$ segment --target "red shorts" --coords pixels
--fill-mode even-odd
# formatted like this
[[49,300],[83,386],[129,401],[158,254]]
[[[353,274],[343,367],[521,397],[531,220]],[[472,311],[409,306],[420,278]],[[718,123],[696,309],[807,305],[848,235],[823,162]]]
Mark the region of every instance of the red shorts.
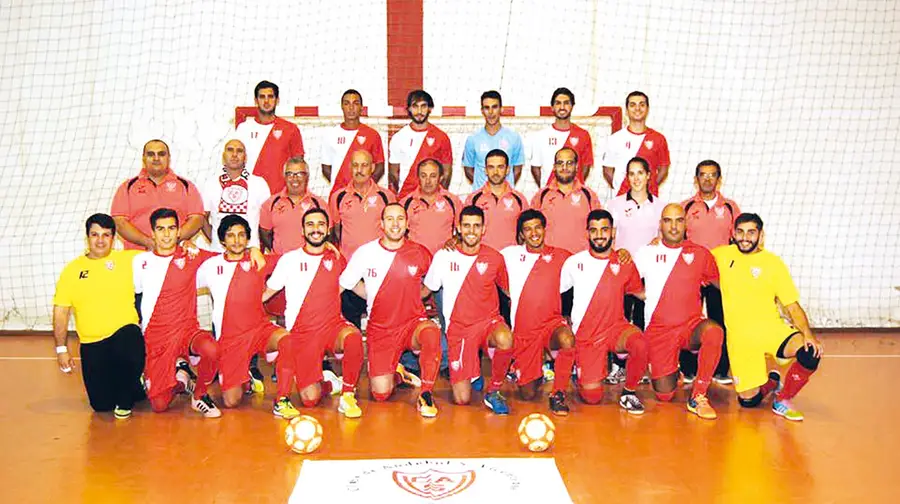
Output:
[[281,328],[267,321],[241,335],[223,335],[218,344],[219,352],[219,376],[220,386],[223,391],[238,387],[249,380],[249,360],[256,354],[264,354],[272,335]]
[[298,392],[309,386],[322,381],[322,362],[326,352],[334,353],[334,344],[339,332],[348,327],[356,328],[342,317],[337,317],[332,321],[315,329],[304,329],[300,332],[292,332],[288,337],[295,338],[297,351],[295,359],[294,371]]
[[284,317],[286,306],[286,299],[284,291],[283,289],[270,298],[268,301],[264,303],[264,307],[267,313],[273,316],[280,317]]
[[576,374],[579,385],[602,382],[608,372],[608,353],[616,351],[617,342],[622,333],[635,326],[622,319],[600,333],[592,336],[586,341],[580,341],[576,343]]
[[163,338],[153,334],[153,330],[148,331],[145,335],[146,360],[144,372],[146,390],[149,399],[169,392],[177,383],[175,376],[175,366],[177,358],[189,356],[191,342],[195,337],[205,334],[212,337],[211,333],[196,327],[192,327],[168,332]]
[[514,363],[513,368],[517,378],[517,382],[522,385],[535,381],[543,376],[542,366],[545,349],[549,350],[550,340],[554,331],[559,327],[567,325],[565,318],[559,317],[551,319],[535,329],[529,329],[527,334],[522,331],[514,331]]
[[367,330],[368,356],[368,374],[370,378],[378,376],[393,375],[396,371],[401,353],[407,349],[412,350],[413,338],[417,327],[421,324],[431,320],[425,317],[417,317],[400,326],[386,330],[368,325]]
[[691,335],[698,325],[705,320],[701,317],[697,317],[680,326],[663,328],[651,324],[644,333],[647,340],[649,352],[649,362],[652,379],[656,379],[671,375],[679,370],[679,354],[681,349],[687,349]]
[[481,361],[479,353],[480,348],[487,349],[489,336],[498,325],[506,323],[500,315],[481,322],[467,326],[462,326],[451,322],[447,329],[448,356],[450,371],[450,382],[453,384],[481,376]]

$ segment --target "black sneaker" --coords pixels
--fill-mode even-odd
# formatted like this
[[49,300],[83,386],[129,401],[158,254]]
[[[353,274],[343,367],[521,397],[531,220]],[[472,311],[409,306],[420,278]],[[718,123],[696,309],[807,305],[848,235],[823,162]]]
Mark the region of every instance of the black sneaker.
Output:
[[566,403],[566,394],[562,391],[556,391],[549,396],[549,408],[552,413],[557,416],[567,416],[570,410]]
[[620,397],[619,402],[620,407],[632,415],[639,415],[643,414],[645,410],[643,405],[639,398],[634,394],[627,394],[623,393]]

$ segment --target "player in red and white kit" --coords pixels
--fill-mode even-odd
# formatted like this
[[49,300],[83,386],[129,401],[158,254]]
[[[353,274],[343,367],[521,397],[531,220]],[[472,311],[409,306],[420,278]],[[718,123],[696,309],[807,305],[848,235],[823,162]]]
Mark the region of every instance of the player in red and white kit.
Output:
[[395,133],[389,140],[388,187],[396,193],[399,201],[419,187],[419,181],[415,168],[425,159],[436,159],[441,165],[441,174],[440,185],[445,189],[449,188],[452,172],[452,146],[446,133],[428,121],[429,116],[434,107],[434,103],[430,94],[423,90],[414,90],[407,95],[407,110],[411,122]]
[[574,94],[568,88],[562,87],[554,91],[551,98],[551,106],[555,119],[551,125],[531,136],[530,141],[532,145],[531,173],[538,188],[545,187],[553,177],[555,156],[558,151],[565,147],[571,148],[575,153],[578,164],[575,174],[578,181],[583,184],[587,178],[593,165],[593,146],[589,132],[571,122],[571,114],[575,101]]
[[603,160],[603,175],[610,188],[618,195],[626,194],[630,187],[626,177],[628,163],[632,158],[639,157],[647,161],[650,169],[649,192],[655,196],[659,196],[659,186],[666,180],[670,163],[669,152],[666,139],[661,133],[646,126],[646,121],[649,109],[649,99],[643,92],[634,91],[626,97],[626,112],[629,119],[628,126],[612,134],[608,139]]
[[545,216],[539,210],[529,209],[521,213],[517,222],[517,236],[523,244],[507,247],[501,250],[509,277],[509,293],[511,301],[511,317],[514,340],[514,371],[522,399],[530,400],[535,397],[542,382],[542,366],[545,350],[556,353],[556,373],[552,392],[549,399],[550,411],[557,415],[567,415],[569,411],[566,401],[566,393],[575,359],[575,338],[561,311],[561,299],[551,293],[560,292],[560,275],[563,264],[570,255],[568,251],[545,244],[547,222]]
[[438,373],[441,354],[440,329],[426,315],[422,299],[424,292],[422,281],[431,262],[431,255],[422,245],[406,240],[407,216],[403,206],[397,203],[389,203],[382,211],[381,227],[385,236],[362,245],[354,254],[339,279],[342,289],[355,289],[365,295],[369,316],[367,328],[368,358],[368,371],[372,393],[376,400],[383,401],[389,398],[393,390],[395,373],[401,352],[406,349],[420,352],[422,391],[418,399],[418,412],[425,417],[436,417],[437,411],[433,396],[434,383]]
[[572,328],[575,333],[577,353],[577,373],[579,394],[587,404],[598,404],[603,396],[603,380],[607,373],[607,352],[628,353],[625,384],[619,400],[619,406],[632,414],[642,414],[645,408],[635,392],[647,367],[647,343],[639,329],[625,319],[622,300],[625,294],[642,294],[643,288],[635,263],[622,261],[612,248],[615,233],[613,217],[607,210],[594,210],[587,216],[588,248],[568,258],[562,268],[560,291],[574,288],[572,316]]
[[[292,328],[288,339],[293,340],[297,350],[294,372],[300,397],[305,407],[314,407],[328,390],[323,389],[322,361],[327,352],[343,360],[343,383],[338,411],[348,418],[359,418],[362,413],[354,396],[363,361],[363,347],[361,332],[341,316],[341,308],[339,279],[347,262],[327,241],[329,226],[328,214],[321,208],[307,210],[302,219],[306,242],[304,246],[283,255],[268,281],[264,298],[268,298],[284,288],[287,306],[285,314],[286,326]],[[279,387],[283,383],[279,370]]]
[[[145,386],[152,408],[156,413],[167,410],[176,392],[185,390],[192,394],[191,407],[208,418],[221,417],[221,412],[206,392],[216,373],[218,365],[218,351],[217,344],[211,333],[200,328],[197,318],[196,273],[203,262],[215,253],[200,250],[197,255],[189,254],[179,245],[179,221],[176,211],[161,207],[151,214],[150,221],[155,247],[155,251],[139,253],[133,260],[133,269],[135,293],[140,295],[140,312],[146,350]],[[195,377],[184,357],[188,355],[199,356],[199,376]]]
[[472,380],[481,376],[480,350],[484,349],[492,355],[491,376],[483,403],[496,414],[505,415],[509,413],[509,406],[500,391],[513,355],[513,335],[500,314],[497,287],[508,291],[508,279],[503,258],[496,250],[481,243],[484,232],[484,212],[476,206],[467,206],[460,212],[457,230],[461,240],[453,250],[441,249],[435,255],[424,281],[425,287],[436,292],[443,287],[443,311],[445,320],[449,321],[447,328],[448,356],[453,397],[456,404],[468,404],[471,400]]
[[197,275],[197,288],[208,288],[213,301],[213,325],[218,336],[219,360],[219,378],[225,408],[239,407],[244,391],[244,385],[251,381],[248,366],[253,355],[264,354],[270,362],[274,361],[279,380],[273,412],[276,416],[289,419],[300,415],[288,398],[293,380],[296,342],[287,337],[288,331],[271,323],[260,300],[268,277],[277,263],[277,256],[267,256],[266,266],[261,270],[252,267],[248,247],[252,231],[247,219],[231,214],[221,219],[216,235],[226,252],[209,259],[200,266]]
[[332,184],[330,196],[350,183],[352,177],[350,164],[351,156],[355,151],[364,150],[371,155],[373,166],[373,180],[378,183],[384,173],[384,150],[380,134],[372,128],[360,122],[360,118],[363,108],[363,101],[360,93],[352,88],[343,93],[341,100],[341,107],[344,119],[342,123],[326,131],[323,136],[321,155],[322,161],[321,168],[323,176]]
[[635,256],[635,262],[645,282],[646,293],[645,308],[645,333],[649,346],[649,362],[653,387],[659,400],[670,401],[674,397],[678,374],[678,360],[680,349],[699,351],[697,374],[687,406],[688,410],[705,419],[714,419],[718,416],[710,405],[706,394],[720,356],[724,334],[720,325],[702,315],[701,286],[718,282],[719,275],[715,260],[707,249],[685,239],[685,213],[680,204],[673,203],[664,207],[660,221],[661,240],[660,244],[643,246]]
[[292,157],[303,157],[305,153],[301,134],[297,125],[275,115],[276,108],[279,103],[279,87],[270,81],[260,81],[254,89],[254,100],[257,107],[257,116],[244,121],[237,126],[235,136],[243,142],[246,149],[246,163],[252,173],[266,180],[271,194],[278,194],[285,186],[282,170],[285,162]]

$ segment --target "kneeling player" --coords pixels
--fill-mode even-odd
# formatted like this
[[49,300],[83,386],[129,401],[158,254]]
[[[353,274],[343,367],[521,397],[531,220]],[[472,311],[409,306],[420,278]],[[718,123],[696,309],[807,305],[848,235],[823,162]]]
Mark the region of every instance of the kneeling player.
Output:
[[383,207],[380,223],[384,236],[363,245],[355,251],[340,279],[340,287],[365,296],[368,310],[367,338],[369,359],[368,367],[371,390],[375,400],[382,401],[388,399],[393,391],[400,353],[407,349],[420,352],[422,383],[417,409],[423,417],[435,417],[438,411],[433,398],[433,390],[441,356],[440,329],[426,315],[422,299],[423,291],[422,280],[431,262],[431,257],[427,249],[416,243],[406,240],[407,216],[405,208],[395,202]]
[[496,250],[481,243],[484,232],[484,214],[482,209],[475,206],[467,206],[460,212],[457,230],[461,238],[456,250],[437,250],[424,281],[425,287],[435,292],[443,287],[443,309],[445,320],[449,321],[447,332],[450,375],[453,396],[455,404],[468,404],[471,400],[471,379],[481,377],[481,360],[479,350],[485,349],[492,354],[492,361],[490,382],[483,403],[496,414],[505,415],[509,413],[508,405],[500,390],[512,357],[513,335],[500,314],[497,287],[508,291],[508,280],[503,258]]
[[[778,386],[778,375],[771,373],[767,376],[766,353],[778,359],[796,359],[789,368],[783,387],[776,395],[773,404],[774,413],[789,420],[800,421],[804,415],[792,407],[791,400],[807,382],[818,366],[823,353],[823,346],[811,332],[805,312],[799,303],[799,294],[783,261],[773,253],[758,248],[763,234],[763,221],[758,215],[746,213],[736,217],[734,228],[734,244],[717,248],[713,251],[719,270],[726,324],[729,330],[728,347],[735,386],[740,404],[745,407],[758,406],[765,396]],[[776,303],[777,298],[792,322],[789,326],[781,316]]]
[[200,267],[197,277],[198,288],[207,287],[213,300],[213,324],[219,337],[219,377],[225,407],[231,408],[239,406],[244,392],[244,385],[251,381],[251,375],[247,372],[249,362],[254,355],[264,353],[275,358],[276,371],[281,378],[273,409],[274,415],[286,418],[292,418],[300,414],[288,399],[292,382],[294,351],[291,341],[287,338],[288,332],[272,323],[265,312],[261,300],[266,278],[272,271],[277,261],[277,256],[268,256],[265,268],[258,270],[251,266],[250,255],[247,246],[252,231],[247,221],[241,216],[230,214],[222,219],[217,230],[217,234],[225,252],[208,260]]
[[654,391],[661,401],[671,401],[675,394],[678,374],[678,356],[682,349],[699,352],[697,373],[687,405],[689,411],[705,419],[715,419],[718,415],[709,403],[706,394],[719,360],[724,336],[722,328],[716,322],[704,318],[702,313],[701,286],[718,281],[718,272],[715,261],[708,250],[685,239],[685,211],[679,204],[669,204],[663,209],[660,221],[661,243],[642,247],[635,256],[635,263],[645,282],[646,293],[645,312],[645,336],[649,345],[649,363]]
[[[314,407],[320,400],[323,392],[321,364],[326,352],[343,358],[343,383],[338,411],[349,418],[358,418],[363,414],[354,395],[363,362],[363,350],[362,337],[358,329],[342,317],[341,311],[339,279],[346,263],[333,247],[326,247],[330,220],[323,209],[312,208],[303,215],[302,222],[306,243],[303,247],[286,253],[282,256],[267,283],[264,300],[284,288],[286,301],[285,319],[287,326],[291,328],[290,340],[296,355],[293,372],[301,400],[305,407]],[[285,385],[280,368],[278,372],[280,389]],[[290,391],[290,379],[286,391]]]
[[592,210],[587,217],[588,242],[589,248],[573,255],[566,260],[562,268],[560,286],[561,292],[574,287],[572,314],[571,318],[576,341],[576,361],[579,396],[588,404],[599,404],[603,395],[603,380],[607,374],[608,352],[628,353],[625,384],[619,400],[620,407],[632,414],[638,415],[644,413],[644,406],[636,394],[636,389],[647,367],[647,344],[639,329],[626,320],[622,300],[626,294],[642,295],[643,289],[635,264],[622,262],[612,249],[615,232],[613,216],[605,210]]
[[555,378],[549,401],[549,408],[553,414],[563,416],[569,413],[566,395],[575,359],[575,336],[562,314],[561,299],[551,294],[560,291],[560,277],[563,264],[570,255],[569,251],[545,245],[546,218],[541,211],[530,209],[521,213],[517,221],[517,238],[524,245],[515,245],[504,248],[502,253],[509,278],[509,288],[514,339],[514,369],[520,397],[527,401],[535,397],[542,382],[542,364],[545,350],[556,353]]

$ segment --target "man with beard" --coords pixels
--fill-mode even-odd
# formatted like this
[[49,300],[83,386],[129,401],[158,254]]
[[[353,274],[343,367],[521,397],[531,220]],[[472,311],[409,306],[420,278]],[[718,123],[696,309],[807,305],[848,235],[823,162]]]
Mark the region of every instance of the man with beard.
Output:
[[[352,181],[352,158],[355,152],[364,151],[368,153],[372,164],[373,180],[377,183],[384,173],[384,154],[381,136],[376,130],[360,122],[363,109],[363,100],[360,92],[354,89],[348,89],[342,94],[341,103],[343,122],[327,130],[323,136],[321,157],[322,161],[321,168],[323,176],[331,183],[330,197],[346,186]],[[333,168],[338,170],[333,174]]]
[[[602,384],[606,372],[607,352],[628,353],[625,385],[620,396],[619,406],[629,413],[637,415],[644,413],[644,406],[636,394],[636,389],[647,366],[647,343],[640,330],[625,319],[621,300],[625,294],[642,295],[643,289],[635,264],[622,262],[612,248],[615,232],[613,216],[605,210],[593,210],[587,218],[587,225],[589,248],[569,257],[562,266],[560,288],[561,292],[574,287],[574,297],[571,320],[575,337],[577,374],[579,394],[587,404],[598,404],[603,396]],[[557,374],[561,364],[557,363]]]
[[523,143],[520,135],[511,129],[503,127],[501,123],[502,109],[502,98],[499,92],[492,90],[481,94],[481,112],[485,120],[485,126],[481,129],[467,137],[462,162],[466,178],[472,183],[472,190],[477,191],[485,185],[489,178],[486,169],[486,163],[489,153],[499,149],[507,155],[506,165],[512,165],[512,170],[508,170],[504,175],[511,188],[518,182],[525,159]]
[[440,163],[440,185],[445,189],[449,187],[452,173],[452,146],[446,133],[429,122],[429,116],[435,106],[431,95],[423,90],[414,90],[409,93],[407,99],[407,112],[411,121],[392,136],[389,143],[388,187],[398,195],[398,200],[402,200],[420,185],[415,168],[425,159],[434,159]]
[[387,400],[393,391],[400,353],[407,349],[420,352],[421,377],[421,393],[418,398],[417,409],[422,417],[435,417],[438,411],[433,398],[433,391],[441,355],[440,330],[426,315],[422,299],[423,291],[422,280],[431,264],[431,255],[424,247],[405,238],[407,227],[407,215],[402,205],[390,202],[382,211],[381,225],[383,237],[363,244],[350,260],[340,279],[342,289],[364,289],[369,316],[367,328],[368,370],[372,394],[377,401]]
[[717,281],[719,276],[715,261],[708,250],[685,239],[685,212],[679,204],[673,203],[664,207],[660,221],[661,243],[642,247],[635,256],[635,263],[645,282],[646,297],[644,310],[646,325],[645,333],[649,347],[649,361],[653,387],[659,400],[670,401],[674,398],[678,375],[678,356],[681,349],[698,352],[698,370],[687,405],[689,411],[705,419],[715,419],[717,414],[710,404],[706,394],[721,353],[723,330],[716,322],[703,317],[700,291],[702,286]]
[[[571,122],[571,115],[575,102],[574,94],[568,88],[562,87],[554,91],[551,98],[551,106],[555,119],[551,125],[532,136],[531,173],[538,188],[547,186],[555,169],[555,155],[562,147],[570,148],[575,152],[578,163],[573,172],[578,181],[583,184],[589,174],[593,164],[593,148],[590,134],[582,128]],[[579,229],[584,219],[579,219],[578,223]],[[579,242],[583,242],[579,234]]]
[[280,174],[286,160],[292,157],[303,157],[305,153],[301,134],[297,125],[275,115],[276,108],[279,103],[279,87],[275,84],[265,80],[258,83],[254,90],[254,101],[257,107],[257,115],[242,122],[236,129],[236,137],[242,141],[247,150],[247,164],[252,167],[252,173],[266,180],[271,194],[276,194],[284,188],[284,180]]
[[630,188],[627,174],[628,160],[637,157],[647,160],[649,177],[648,190],[655,197],[659,195],[659,187],[667,177],[670,161],[666,138],[657,131],[647,127],[646,122],[649,111],[649,99],[646,94],[640,91],[632,91],[626,98],[626,113],[629,120],[627,126],[612,134],[608,139],[603,160],[603,176],[610,188],[618,195],[626,194]]
[[[293,250],[282,256],[268,282],[263,298],[268,298],[284,288],[287,304],[286,325],[291,331],[289,338],[296,349],[293,370],[301,400],[305,407],[313,407],[319,402],[322,395],[329,392],[323,385],[322,361],[326,352],[343,359],[343,382],[338,411],[348,418],[358,418],[363,414],[356,401],[355,391],[363,361],[363,347],[361,332],[341,316],[339,278],[346,265],[346,260],[327,244],[329,217],[323,209],[314,208],[307,211],[302,219],[306,243],[302,248]],[[279,369],[279,396],[283,395],[282,389],[283,378]],[[290,379],[283,392],[290,393]]]
[[[766,354],[779,360],[793,359],[784,381],[783,388],[776,393],[773,403],[773,413],[789,420],[798,421],[803,419],[803,414],[794,409],[791,401],[816,370],[823,355],[823,345],[811,331],[805,312],[799,303],[799,294],[783,261],[773,253],[759,248],[763,235],[763,221],[757,214],[743,213],[735,220],[733,240],[735,244],[714,249],[713,254],[720,270],[725,320],[729,330],[728,344],[734,381],[739,403],[745,407],[755,407],[778,386],[779,376],[773,372],[767,375]],[[783,307],[791,323],[787,324],[782,317],[778,304]]]
[[510,158],[502,149],[494,149],[487,153],[483,168],[486,174],[487,182],[481,190],[470,193],[466,201],[466,206],[473,205],[482,209],[485,215],[485,229],[484,244],[498,250],[516,244],[516,224],[518,216],[521,212],[528,208],[528,202],[524,195],[513,188],[508,179]]
[[482,349],[492,354],[490,382],[483,403],[497,415],[507,415],[510,409],[500,391],[513,354],[513,335],[500,314],[498,304],[498,288],[508,290],[508,279],[503,257],[496,250],[481,243],[484,232],[484,213],[479,207],[467,206],[460,213],[457,229],[460,239],[454,250],[438,250],[424,280],[424,286],[434,292],[443,288],[443,318],[449,321],[447,329],[448,352],[450,363],[450,378],[454,403],[469,404],[471,400],[472,380],[481,377],[481,362],[480,353]]

